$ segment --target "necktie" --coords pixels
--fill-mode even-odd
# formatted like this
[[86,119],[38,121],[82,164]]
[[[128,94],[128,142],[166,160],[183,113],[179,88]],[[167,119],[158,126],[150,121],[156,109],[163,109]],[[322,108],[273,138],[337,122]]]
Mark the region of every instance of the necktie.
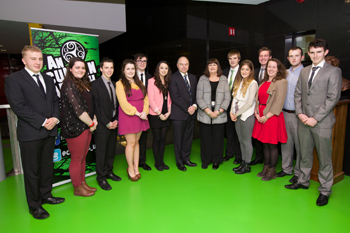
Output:
[[46,97],[46,94],[43,86],[39,78],[39,75],[37,74],[33,74],[33,75],[36,79],[38,85],[44,96]]
[[144,85],[143,77],[143,73],[141,73],[141,81]]
[[316,67],[312,67],[312,72],[310,78],[308,82],[308,87],[310,88],[312,84],[314,75],[317,69],[321,67],[317,66]]
[[111,82],[108,82],[110,91],[110,95],[112,104],[113,111],[115,107],[114,101],[114,98],[112,88]]
[[261,68],[261,70],[259,78],[259,82],[261,82],[263,80],[264,74],[264,68]]
[[235,71],[236,70],[231,70],[230,83],[229,82],[230,89],[232,92],[233,85],[234,81],[233,83],[233,75]]
[[192,107],[192,101],[191,88],[188,81],[187,76],[185,73],[184,78],[185,82],[190,95],[190,104]]

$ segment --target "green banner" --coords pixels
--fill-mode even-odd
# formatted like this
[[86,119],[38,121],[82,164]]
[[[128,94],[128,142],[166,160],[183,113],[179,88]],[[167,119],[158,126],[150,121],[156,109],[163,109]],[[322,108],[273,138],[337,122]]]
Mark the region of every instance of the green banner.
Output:
[[[31,28],[33,45],[38,47],[43,51],[44,64],[42,72],[53,78],[55,83],[57,93],[60,97],[60,89],[66,73],[66,67],[71,57],[79,57],[85,60],[87,64],[87,71],[89,75],[90,81],[92,81],[96,79],[98,71],[97,67],[99,64],[99,50],[98,35],[92,35],[43,29]],[[71,160],[66,141],[61,135],[61,129],[59,126],[53,159],[54,165],[54,175],[53,180],[54,186],[70,182],[69,171],[69,165]],[[95,146],[92,138],[89,151],[86,157],[86,176],[95,174],[96,167]]]

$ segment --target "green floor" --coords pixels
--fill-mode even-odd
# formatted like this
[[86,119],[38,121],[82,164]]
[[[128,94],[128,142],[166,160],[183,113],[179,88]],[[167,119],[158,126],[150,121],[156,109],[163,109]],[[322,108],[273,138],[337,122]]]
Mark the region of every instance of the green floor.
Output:
[[[58,205],[43,205],[51,216],[45,220],[36,220],[29,214],[26,204],[22,175],[10,177],[0,183],[0,232],[4,233],[41,232],[59,233],[68,232],[86,233],[113,232],[153,232],[157,233],[176,232],[198,232],[202,233],[238,232],[242,233],[275,232],[350,232],[350,177],[346,176],[344,180],[332,187],[333,192],[327,206],[323,207],[316,206],[316,201],[318,194],[318,183],[312,181],[309,190],[288,190],[283,187],[291,177],[279,178],[269,182],[263,182],[255,175],[262,170],[262,165],[252,166],[252,173],[243,175],[234,175],[232,160],[221,165],[219,169],[215,171],[210,167],[206,170],[201,169],[200,164],[200,140],[195,140],[192,149],[191,160],[198,163],[198,167],[190,168],[185,172],[178,171],[175,164],[173,145],[167,145],[166,150],[165,162],[170,166],[170,170],[161,172],[155,170],[153,165],[152,150],[147,150],[147,160],[153,171],[141,171],[142,179],[137,182],[132,182],[127,179],[125,158],[122,154],[116,157],[114,172],[122,177],[122,182],[110,182],[113,188],[111,191],[104,191],[99,188],[94,197],[74,197],[72,184],[68,184],[54,188],[53,195],[66,198],[65,203]],[[91,186],[98,187],[94,175],[86,180]]]

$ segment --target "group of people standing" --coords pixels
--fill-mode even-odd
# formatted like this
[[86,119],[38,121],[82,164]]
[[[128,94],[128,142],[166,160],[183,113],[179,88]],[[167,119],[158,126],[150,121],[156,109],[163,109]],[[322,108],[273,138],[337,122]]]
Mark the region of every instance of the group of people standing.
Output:
[[[51,193],[52,173],[52,157],[54,146],[54,138],[57,134],[57,123],[61,124],[63,136],[66,140],[71,156],[69,171],[74,189],[74,195],[87,197],[94,195],[97,189],[89,186],[85,180],[85,161],[93,131],[96,145],[96,168],[98,185],[104,190],[113,189],[106,180],[121,181],[120,177],[113,173],[113,166],[117,133],[125,136],[126,142],[125,154],[128,165],[126,172],[131,181],[138,181],[141,177],[139,166],[146,170],[152,170],[146,163],[146,154],[147,130],[151,128],[153,136],[153,152],[155,160],[155,168],[160,171],[170,169],[164,162],[165,138],[171,123],[174,133],[174,148],[177,168],[182,171],[188,170],[185,166],[197,166],[190,158],[195,118],[200,122],[201,156],[202,168],[206,170],[210,163],[215,171],[223,161],[227,161],[235,156],[234,164],[240,164],[232,170],[237,174],[251,173],[251,165],[264,162],[263,170],[256,175],[265,181],[293,174],[294,147],[296,151],[296,163],[293,176],[286,188],[291,189],[308,188],[312,164],[312,152],[315,145],[318,153],[320,164],[319,172],[320,194],[316,203],[320,206],[327,204],[333,182],[332,155],[331,137],[335,118],[332,110],[340,99],[341,81],[341,70],[324,62],[328,51],[328,46],[326,40],[316,39],[309,44],[308,53],[313,63],[304,69],[302,65],[303,53],[302,48],[294,47],[289,50],[288,57],[291,67],[287,70],[278,58],[272,58],[272,52],[266,47],[259,49],[259,58],[260,68],[254,69],[253,63],[249,60],[241,61],[239,50],[231,50],[227,57],[231,67],[222,71],[219,61],[214,58],[208,60],[204,73],[197,82],[196,76],[189,73],[189,60],[184,56],[179,58],[177,62],[178,71],[173,74],[167,61],[161,61],[157,64],[153,78],[146,72],[147,56],[139,52],[133,59],[124,59],[118,83],[111,80],[114,70],[114,61],[106,57],[100,61],[101,78],[90,83],[85,61],[79,58],[73,58],[68,62],[66,75],[61,88],[61,114],[59,110],[59,99],[56,93],[53,79],[40,72],[43,66],[43,57],[40,49],[34,46],[25,46],[22,53],[25,69],[7,76],[5,80],[5,92],[11,107],[18,117],[18,125],[17,130],[23,164],[26,193],[30,213],[37,219],[46,219],[50,214],[42,208],[42,204],[58,204],[64,202],[64,198],[53,197]],[[276,173],[276,167],[278,160],[278,143],[282,144],[282,171]],[[224,134],[228,139],[224,158]],[[256,157],[252,162],[253,144],[255,148]]]

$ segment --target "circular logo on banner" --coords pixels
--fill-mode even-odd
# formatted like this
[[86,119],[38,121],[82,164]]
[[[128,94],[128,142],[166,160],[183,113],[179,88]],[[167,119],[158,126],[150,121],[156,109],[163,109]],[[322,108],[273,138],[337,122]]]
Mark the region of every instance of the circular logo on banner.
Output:
[[85,60],[86,55],[86,51],[82,44],[77,41],[70,40],[72,41],[67,41],[62,45],[61,50],[61,54],[65,61],[68,62],[73,57],[79,57]]

